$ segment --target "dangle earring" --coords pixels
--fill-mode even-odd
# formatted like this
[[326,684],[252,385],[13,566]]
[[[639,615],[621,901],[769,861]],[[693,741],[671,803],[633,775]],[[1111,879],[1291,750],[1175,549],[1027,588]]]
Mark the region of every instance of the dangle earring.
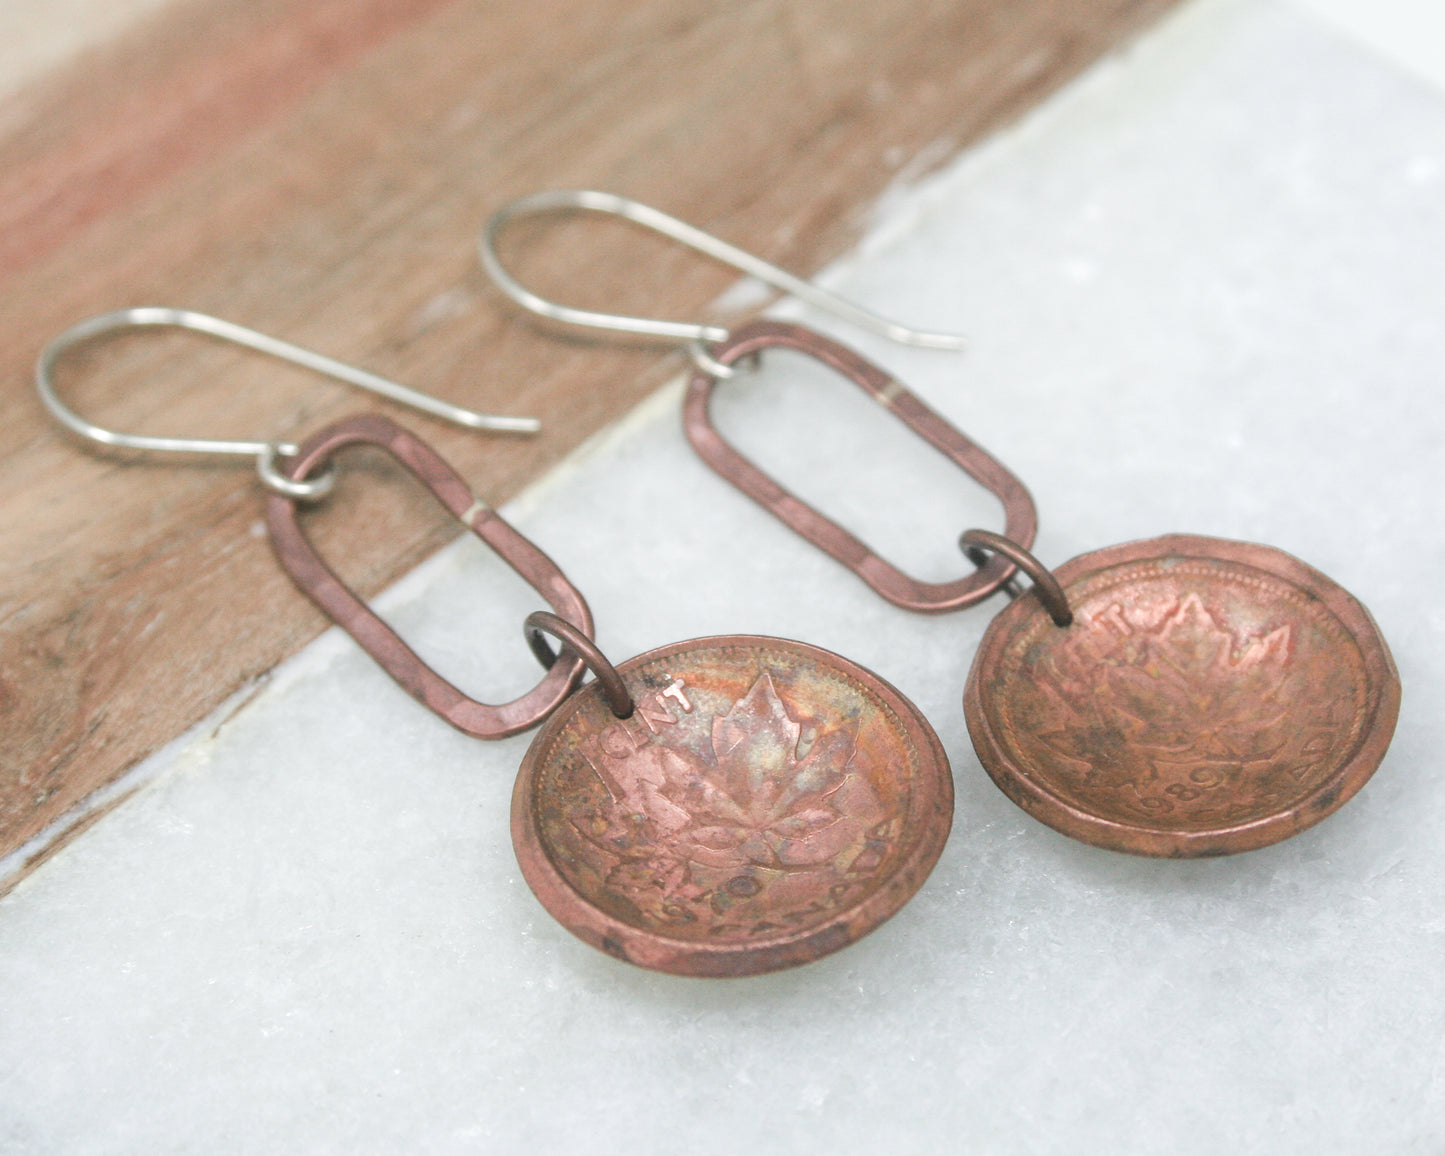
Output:
[[[1014,599],[989,625],[967,679],[963,711],[979,760],[1003,792],[1032,815],[1067,835],[1109,849],[1151,856],[1210,857],[1262,847],[1290,836],[1334,812],[1369,779],[1389,746],[1399,708],[1400,682],[1386,644],[1365,608],[1329,578],[1275,547],[1175,534],[1080,555],[1051,572],[1029,553],[1037,524],[1032,498],[1012,474],[887,374],[843,346],[801,325],[759,320],[734,330],[618,316],[562,307],[526,290],[502,267],[495,250],[499,231],[512,218],[579,209],[620,216],[681,242],[801,299],[904,344],[958,349],[958,338],[917,333],[877,317],[668,215],[615,194],[564,190],[522,197],[492,216],[478,243],[482,263],[506,294],[534,313],[565,323],[685,341],[693,364],[684,406],[685,434],[705,463],[812,543],[858,574],[879,595],[904,609],[931,614],[965,608],[1004,588]],[[968,529],[959,544],[977,570],[948,584],[925,584],[902,573],[838,524],[792,495],[722,439],[708,412],[713,391],[745,362],[774,346],[802,352],[837,370],[999,498],[1004,508],[1004,533]],[[1025,594],[1012,582],[1017,568],[1034,580]]]
[[[87,422],[59,401],[51,380],[55,361],[74,345],[132,325],[169,325],[198,330],[329,374],[474,428],[533,432],[532,419],[490,417],[458,409],[380,378],[217,319],[175,310],[138,309],[96,317],[65,331],[44,349],[37,365],[37,388],[54,417],[91,442],[134,450],[253,456],[266,489],[266,518],[275,553],[294,582],[421,703],[469,736],[498,740],[545,722],[522,762],[513,795],[511,831],[524,877],[547,910],[577,936],[618,958],[654,969],[695,976],[741,976],[809,962],[857,940],[896,912],[923,883],[947,840],[953,809],[952,777],[942,745],[915,706],[876,675],[819,647],[763,636],[724,636],[674,643],[613,666],[592,642],[592,617],[584,598],[550,559],[497,515],[427,444],[380,414],[334,422],[300,444],[157,438],[115,433]],[[528,615],[523,634],[546,673],[532,691],[500,706],[475,702],[431,669],[331,571],[299,528],[297,505],[323,497],[332,485],[337,453],[360,444],[386,451],[530,584],[553,608]],[[579,688],[586,667],[597,677]]]

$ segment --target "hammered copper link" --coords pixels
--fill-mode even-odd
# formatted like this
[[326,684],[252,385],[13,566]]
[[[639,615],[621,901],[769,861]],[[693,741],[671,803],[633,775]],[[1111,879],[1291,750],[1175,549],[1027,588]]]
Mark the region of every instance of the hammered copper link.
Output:
[[1384,641],[1365,608],[1329,578],[1280,550],[1258,545],[1178,535],[1101,550],[1072,560],[1056,570],[1076,617],[1067,629],[1054,626],[1031,589],[991,623],[969,676],[963,705],[979,759],[1001,789],[1031,814],[1065,834],[1110,849],[1152,856],[1190,857],[1220,855],[1262,847],[1290,836],[1334,812],[1365,783],[1381,761],[1392,735],[1400,703],[1399,679]]
[[[491,705],[473,700],[435,672],[328,567],[298,524],[296,501],[273,492],[266,495],[266,519],[274,549],[283,567],[301,590],[356,640],[388,674],[422,703],[463,732],[482,739],[503,738],[531,728],[548,715],[577,685],[585,669],[581,659],[570,653],[558,660],[532,690],[507,704]],[[362,415],[336,422],[308,439],[286,466],[290,477],[301,480],[326,467],[337,452],[348,446],[369,445],[387,452],[417,478],[442,504],[539,593],[564,618],[589,636],[594,627],[587,603],[550,558],[476,497],[462,478],[426,444],[395,423],[379,415]]]
[[[684,427],[691,444],[709,466],[812,543],[855,572],[883,598],[909,611],[941,613],[974,605],[995,593],[1015,574],[1016,566],[997,554],[986,566],[957,580],[943,584],[923,583],[901,572],[846,529],[802,501],[759,470],[721,437],[709,415],[709,401],[719,379],[698,368],[690,379],[684,407]],[[707,354],[726,367],[768,348],[786,347],[814,357],[856,384],[913,431],[994,494],[1004,505],[1006,537],[1027,549],[1033,543],[1038,519],[1032,499],[1024,485],[996,459],[933,411],[897,381],[849,349],[803,326],[760,320],[735,330],[727,340],[708,346]]]
[[857,940],[897,911],[925,880],[943,847],[951,825],[953,790],[947,759],[935,734],[912,704],[883,680],[839,656],[801,643],[752,635],[692,640],[651,651],[617,666],[638,706],[631,720],[617,720],[592,682],[563,703],[538,734],[523,763],[513,796],[512,838],[525,879],[547,910],[574,934],[611,955],[648,968],[692,976],[744,976],[806,963]]

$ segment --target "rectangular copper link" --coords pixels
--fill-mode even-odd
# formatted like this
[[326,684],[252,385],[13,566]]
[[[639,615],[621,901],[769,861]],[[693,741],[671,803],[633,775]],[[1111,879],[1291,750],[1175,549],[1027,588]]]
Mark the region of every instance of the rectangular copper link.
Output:
[[[502,739],[529,729],[541,722],[577,685],[585,666],[572,652],[564,652],[535,687],[512,702],[494,706],[471,699],[431,668],[330,569],[298,524],[296,500],[272,491],[266,497],[266,520],[276,555],[296,585],[353,638],[397,682],[424,705],[464,733],[483,739]],[[290,476],[301,480],[326,468],[336,453],[347,446],[368,445],[381,449],[399,462],[473,533],[546,599],[559,615],[590,637],[594,623],[584,598],[551,559],[473,494],[466,482],[422,440],[382,415],[366,414],[337,421],[308,438],[289,465]]]
[[[996,593],[1014,574],[1016,566],[998,555],[973,573],[951,582],[938,584],[915,580],[875,553],[866,543],[773,480],[723,439],[710,418],[709,401],[719,379],[698,368],[691,377],[684,404],[684,427],[690,443],[709,466],[809,541],[853,571],[886,600],[905,609],[925,613],[942,613],[970,606]],[[1037,526],[1036,509],[1027,488],[1006,467],[916,397],[891,376],[846,347],[806,327],[784,322],[758,321],[735,330],[728,340],[708,348],[709,355],[726,366],[769,347],[785,347],[811,356],[855,383],[908,427],[1002,501],[1005,518],[1004,536],[1026,548],[1032,546]]]

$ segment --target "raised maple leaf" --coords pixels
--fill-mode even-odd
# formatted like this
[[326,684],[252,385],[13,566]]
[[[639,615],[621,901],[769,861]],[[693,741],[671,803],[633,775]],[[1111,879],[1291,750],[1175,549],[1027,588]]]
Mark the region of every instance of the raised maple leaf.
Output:
[[1170,794],[1187,800],[1221,781],[1233,768],[1275,756],[1288,742],[1286,714],[1279,695],[1288,669],[1290,627],[1239,638],[1212,615],[1197,594],[1190,593],[1150,621],[1130,620],[1119,604],[1082,622],[1067,645],[1057,648],[1039,671],[1039,686],[1054,702],[1063,725],[1038,736],[1058,752],[1089,764],[1090,785],[1143,788],[1159,778],[1162,767],[1187,776],[1187,783],[1170,787]]
[[745,696],[712,721],[710,762],[684,749],[649,743],[622,759],[608,760],[614,795],[602,812],[573,823],[581,834],[616,861],[607,878],[607,886],[668,921],[694,917],[688,911],[703,904],[717,914],[768,891],[774,904],[791,894],[824,894],[867,849],[871,831],[888,817],[868,779],[853,732],[841,726],[815,736],[789,714],[768,673],[761,674]]
[[717,867],[755,865],[787,868],[813,866],[827,862],[847,848],[867,825],[883,817],[875,794],[865,778],[848,768],[856,753],[855,736],[840,727],[816,739],[802,759],[797,758],[802,726],[790,716],[765,672],[729,712],[713,721],[712,742],[716,763],[703,768],[703,787],[692,825],[678,839],[698,862]]

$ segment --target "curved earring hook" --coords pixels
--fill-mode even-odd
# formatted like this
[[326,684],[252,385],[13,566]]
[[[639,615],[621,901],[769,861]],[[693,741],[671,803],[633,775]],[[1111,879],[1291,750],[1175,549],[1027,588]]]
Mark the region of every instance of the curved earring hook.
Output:
[[148,452],[254,456],[266,484],[300,497],[314,497],[325,491],[315,487],[322,481],[290,481],[274,467],[277,456],[292,456],[297,448],[289,443],[149,436],[120,433],[86,421],[59,399],[53,380],[54,365],[72,348],[106,334],[132,327],[160,326],[186,329],[231,342],[332,377],[466,427],[481,430],[527,434],[538,432],[541,424],[533,418],[486,415],[458,407],[369,372],[244,327],[201,313],[162,307],[139,307],[101,314],[75,324],[51,340],[40,353],[35,370],[36,391],[52,416],[77,435],[106,446]]
[[667,214],[633,200],[613,194],[590,190],[565,190],[536,193],[513,200],[491,215],[478,240],[479,259],[491,277],[512,300],[538,315],[564,323],[691,342],[727,340],[728,331],[722,327],[655,320],[576,309],[547,300],[524,287],[502,265],[495,249],[500,229],[515,218],[576,209],[617,215],[679,242],[868,331],[905,345],[958,351],[966,346],[962,336],[920,331],[892,322]]

